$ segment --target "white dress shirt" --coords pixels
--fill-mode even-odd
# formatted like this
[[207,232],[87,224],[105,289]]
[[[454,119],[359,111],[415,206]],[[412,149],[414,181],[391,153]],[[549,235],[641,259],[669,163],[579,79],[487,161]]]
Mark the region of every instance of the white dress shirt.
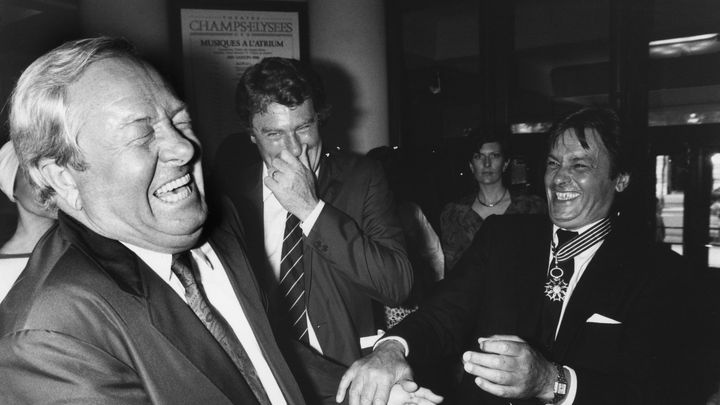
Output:
[[[580,280],[589,263],[597,251],[603,245],[604,239],[591,246],[574,257],[574,272],[569,281],[565,299],[563,303],[555,334],[556,338],[560,329],[566,308],[571,298],[573,292]],[[572,405],[576,396],[578,384],[577,374],[570,366],[564,366],[571,376],[572,382],[569,390],[566,396],[559,404],[566,405]],[[575,230],[574,231],[580,234],[583,233],[602,220],[602,219]],[[560,228],[553,224],[553,242],[556,246],[558,242],[556,231]],[[552,251],[549,251],[548,272],[552,261]]]
[[[280,280],[280,268],[283,242],[286,218],[288,212],[280,203],[269,188],[266,187],[263,180],[268,175],[267,166],[263,164],[262,176],[260,180],[263,188],[263,211],[265,242],[265,249],[269,263],[274,274],[276,280]],[[303,232],[304,236],[308,236],[321,212],[325,204],[321,199],[305,221],[301,222],[300,226]],[[322,355],[322,349],[309,317],[309,313],[306,312],[306,320],[308,327],[308,336],[310,345]]]
[[30,254],[14,254],[12,255],[0,255],[0,273],[3,277],[0,277],[0,302],[2,302],[9,291],[12,287],[22,271],[23,271],[29,259]]
[[[233,289],[227,274],[219,259],[210,245],[206,243],[199,248],[192,250],[192,256],[198,266],[199,274],[199,281],[202,285],[208,299],[212,305],[226,320],[247,353],[270,400],[273,405],[286,405],[287,403],[277,381],[274,376],[264,356],[244,311]],[[185,289],[180,281],[171,270],[172,255],[160,253],[123,243],[138,256],[185,301]]]

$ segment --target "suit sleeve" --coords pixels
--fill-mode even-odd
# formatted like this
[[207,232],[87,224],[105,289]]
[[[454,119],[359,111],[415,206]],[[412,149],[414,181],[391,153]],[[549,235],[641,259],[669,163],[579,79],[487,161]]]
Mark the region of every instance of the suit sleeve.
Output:
[[403,232],[396,214],[393,199],[381,168],[377,162],[367,166],[353,168],[353,175],[363,176],[362,189],[353,192],[358,201],[351,201],[350,204],[360,204],[360,214],[355,218],[325,200],[325,205],[308,237],[309,244],[322,258],[331,264],[331,268],[372,298],[389,306],[398,306],[408,297],[413,283],[412,267],[405,251]]
[[116,358],[94,346],[62,333],[40,330],[26,330],[4,336],[0,342],[0,404],[50,404],[54,403],[126,405],[135,404],[149,404],[150,400],[147,396],[140,380],[134,371]]
[[410,350],[408,360],[415,366],[431,365],[439,360],[454,356],[459,356],[464,349],[476,326],[478,309],[481,304],[480,298],[487,283],[483,282],[484,272],[490,265],[488,252],[492,251],[496,240],[492,238],[494,221],[489,219],[476,235],[471,245],[452,271],[447,274],[446,278],[439,282],[433,294],[422,304],[421,308],[388,332],[387,336],[396,335],[405,339]]

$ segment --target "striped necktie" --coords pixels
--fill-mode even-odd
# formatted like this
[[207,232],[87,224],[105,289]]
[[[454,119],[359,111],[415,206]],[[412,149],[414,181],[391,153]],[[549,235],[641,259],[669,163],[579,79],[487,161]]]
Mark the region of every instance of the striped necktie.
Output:
[[178,278],[185,289],[185,297],[188,305],[227,354],[241,373],[261,405],[270,405],[271,403],[250,358],[230,326],[226,321],[210,304],[201,285],[197,281],[193,268],[193,260],[189,251],[173,255],[171,269]]
[[303,236],[300,221],[296,216],[288,213],[286,220],[281,256],[279,285],[288,313],[291,328],[295,338],[309,344],[306,316],[307,311],[304,278],[304,270],[302,262],[303,252]]

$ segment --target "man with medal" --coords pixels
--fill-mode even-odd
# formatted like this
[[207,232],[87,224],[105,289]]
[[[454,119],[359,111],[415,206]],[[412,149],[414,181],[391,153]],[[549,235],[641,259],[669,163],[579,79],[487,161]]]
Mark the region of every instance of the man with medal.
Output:
[[587,107],[558,122],[550,132],[545,179],[549,216],[538,215],[490,216],[471,246],[437,293],[416,312],[391,330],[375,346],[371,354],[355,362],[345,374],[338,390],[337,399],[350,398],[349,404],[385,404],[390,385],[398,380],[416,379],[422,386],[433,386],[423,379],[423,373],[448,357],[462,358],[463,378],[458,387],[447,394],[445,403],[472,404],[692,404],[701,396],[694,374],[698,368],[687,366],[694,347],[684,347],[678,335],[698,337],[691,319],[692,291],[699,283],[681,257],[665,247],[641,240],[627,218],[619,215],[617,196],[629,186],[630,152],[625,145],[629,134],[621,134],[619,119],[613,111]]

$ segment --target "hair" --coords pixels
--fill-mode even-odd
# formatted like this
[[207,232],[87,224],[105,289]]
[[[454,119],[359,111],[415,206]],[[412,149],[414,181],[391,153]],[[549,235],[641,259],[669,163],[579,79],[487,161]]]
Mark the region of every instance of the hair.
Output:
[[631,152],[626,140],[622,135],[620,119],[614,111],[606,108],[586,107],[569,115],[555,124],[550,131],[548,139],[548,145],[549,151],[567,130],[572,130],[584,149],[589,149],[586,136],[586,130],[594,130],[598,135],[602,143],[608,152],[610,163],[610,178],[614,179],[621,174],[630,174],[631,168],[630,160]]
[[21,166],[30,173],[31,181],[38,190],[40,202],[49,208],[54,207],[54,190],[38,171],[41,160],[48,159],[63,167],[71,167],[76,170],[84,170],[86,166],[77,142],[79,123],[72,121],[67,98],[68,87],[79,80],[89,66],[98,61],[111,58],[125,58],[142,65],[146,64],[136,54],[133,45],[125,39],[105,37],[98,37],[67,42],[37,59],[22,73],[11,95],[9,117],[10,135],[18,153]]
[[330,106],[326,104],[324,86],[319,76],[308,66],[295,59],[272,57],[262,59],[259,63],[248,68],[241,77],[236,90],[236,107],[245,131],[252,134],[252,119],[257,114],[266,112],[269,105],[275,103],[291,108],[299,106],[308,100],[312,101],[320,123],[324,123],[329,115]]
[[505,160],[509,160],[509,149],[507,140],[508,136],[504,133],[496,131],[486,131],[479,128],[472,128],[468,133],[469,147],[467,151],[466,161],[471,162],[476,153],[478,153],[484,144],[489,143],[499,143],[502,155]]

